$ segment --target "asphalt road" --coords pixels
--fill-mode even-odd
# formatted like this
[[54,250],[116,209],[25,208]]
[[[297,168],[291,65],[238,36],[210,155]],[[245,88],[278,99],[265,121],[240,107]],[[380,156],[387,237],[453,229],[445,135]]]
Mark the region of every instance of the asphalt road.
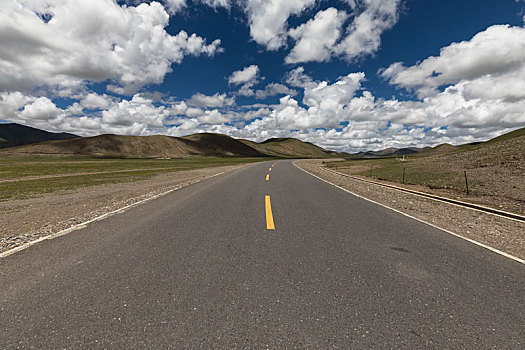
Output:
[[[279,161],[269,172],[270,162],[256,164],[187,187],[64,236],[38,244],[0,260],[0,349],[23,348],[51,349],[84,348],[134,349],[199,348],[209,349],[256,348],[383,349],[393,348],[480,349],[525,349],[525,266],[424,224],[339,190],[295,168],[290,161]],[[268,229],[266,196],[270,197],[274,229]]]

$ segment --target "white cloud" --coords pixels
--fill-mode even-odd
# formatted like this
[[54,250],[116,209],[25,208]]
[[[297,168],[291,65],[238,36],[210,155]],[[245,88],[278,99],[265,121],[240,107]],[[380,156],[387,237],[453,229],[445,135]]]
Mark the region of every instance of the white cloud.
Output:
[[272,111],[268,108],[266,107],[262,107],[254,110],[250,110],[240,115],[243,120],[250,120],[258,118],[260,118],[268,116],[271,112]]
[[205,111],[204,115],[201,116],[197,118],[197,121],[201,124],[207,124],[218,125],[229,122],[230,118],[227,116],[223,114],[216,109],[212,109],[214,110],[209,110]]
[[185,115],[189,117],[196,117],[201,116],[204,114],[204,110],[199,108],[189,107],[191,108],[187,108],[185,112]]
[[62,112],[49,98],[45,97],[39,97],[30,103],[25,105],[19,116],[21,119],[42,120],[48,120],[57,118]]
[[181,102],[176,103],[172,104],[169,108],[169,111],[170,115],[176,116],[179,115],[185,115],[188,108],[187,104],[183,101]]
[[251,97],[255,95],[255,91],[253,90],[249,84],[244,84],[237,92],[238,95],[244,96]]
[[[305,72],[301,66],[287,74],[287,82],[291,85],[303,88],[303,106],[296,100],[289,96],[283,97],[278,105],[272,106],[269,113],[239,129],[239,134],[243,137],[260,141],[270,136],[283,135],[309,141],[330,149],[350,151],[373,150],[391,147],[424,146],[433,146],[445,142],[459,144],[485,140],[525,125],[525,97],[523,93],[520,67],[508,71],[502,67],[506,80],[495,74],[481,74],[481,77],[470,80],[464,78],[440,92],[436,90],[433,94],[417,101],[405,101],[377,99],[368,91],[359,92],[365,78],[363,73],[353,73],[339,79],[334,83],[313,81]],[[399,71],[400,65],[392,67],[391,72]],[[340,130],[342,122],[349,124]],[[508,61],[501,60],[503,67]],[[513,74],[517,78],[511,80]]]
[[525,78],[525,27],[511,27],[507,25],[497,25],[490,27],[484,31],[477,34],[470,40],[452,44],[442,49],[438,57],[430,57],[411,67],[406,67],[401,63],[395,63],[381,73],[384,78],[388,79],[391,83],[408,89],[417,91],[420,97],[430,96],[438,93],[438,88],[445,85],[456,84],[462,81],[468,82],[464,91],[467,98],[488,98],[495,99],[502,98],[517,99],[525,97],[522,88]]
[[323,110],[336,109],[348,104],[353,98],[361,86],[361,82],[365,79],[365,73],[352,73],[338,79],[339,80],[333,84],[324,81],[319,83],[312,83],[307,86],[304,91],[303,103],[310,107],[318,107]]
[[[345,0],[346,6],[353,16],[348,16],[345,9],[337,10],[333,7],[319,12],[312,18],[293,29],[289,30],[289,19],[300,16],[315,8],[317,0],[240,0],[236,1],[228,0],[195,0],[194,2],[206,5],[216,9],[220,7],[229,9],[235,4],[239,5],[247,16],[251,38],[257,43],[272,51],[285,47],[290,38],[294,40],[295,44],[293,49],[286,58],[287,63],[296,63],[314,61],[324,62],[335,56],[341,56],[350,61],[356,58],[375,53],[380,47],[382,33],[395,25],[399,18],[400,9],[404,0]],[[175,13],[187,6],[187,0],[163,0],[169,13]],[[351,19],[341,39],[342,28],[350,17]]]
[[297,93],[297,91],[279,83],[271,83],[266,86],[264,90],[257,90],[255,93],[256,98],[259,99],[265,99],[268,97],[278,95],[286,95],[295,96]]
[[14,92],[10,93],[0,93],[0,114],[2,117],[2,119],[10,120],[14,120],[17,118],[20,111],[24,106],[34,101],[35,98],[23,94],[19,92]]
[[[163,106],[155,106],[151,100],[143,98],[139,95],[134,95],[131,100],[123,100],[102,112],[101,122],[108,125],[112,126],[132,128],[134,130],[134,134],[141,134],[149,128],[163,128],[164,119],[169,115],[169,111]],[[138,128],[141,132],[137,132]]]
[[105,94],[100,95],[96,93],[88,93],[80,102],[80,106],[87,109],[105,109],[111,106],[113,102],[113,98]]
[[288,18],[292,15],[298,15],[315,3],[315,0],[249,0],[242,3],[247,14],[250,27],[250,32],[251,36],[258,44],[263,45],[270,50],[276,50],[285,45],[287,34],[287,26]]
[[228,79],[229,84],[234,84],[236,85],[250,83],[254,82],[257,78],[259,71],[259,67],[256,65],[251,65],[246,67],[241,70],[235,71],[232,73]]
[[375,53],[379,49],[381,42],[381,36],[383,32],[392,28],[398,22],[400,7],[404,0],[346,0],[354,10],[364,9],[353,19],[353,21],[347,29],[347,36],[333,49],[337,54],[341,54],[349,60],[352,60],[359,57]]
[[363,56],[373,54],[379,49],[383,32],[392,28],[398,21],[401,6],[404,0],[346,0],[348,8],[352,13],[351,19],[342,38],[342,29],[349,17],[344,9],[329,8],[318,12],[313,18],[293,29],[288,30],[288,22],[290,17],[299,15],[315,6],[316,0],[253,0],[241,2],[248,17],[251,37],[256,42],[264,46],[269,50],[278,50],[287,44],[288,37],[295,41],[294,47],[286,58],[286,63],[296,63],[313,61],[324,62],[335,56],[341,56],[350,61]]
[[[166,10],[169,14],[174,14],[178,13],[182,10],[188,6],[187,0],[158,0],[163,3]],[[228,9],[232,6],[231,0],[193,0],[193,3],[197,3],[206,5],[214,8],[215,9],[222,7]],[[144,3],[150,3],[146,0],[125,0],[126,4],[135,6]]]
[[130,93],[147,84],[161,82],[173,63],[180,63],[186,55],[212,55],[220,51],[220,41],[216,40],[207,46],[205,39],[194,34],[190,35],[183,31],[174,36],[170,35],[165,31],[169,18],[163,7],[159,3],[141,4],[136,7],[121,6],[110,0],[75,1],[71,0],[19,1],[7,0],[0,13],[0,43],[2,47],[0,54],[0,91],[31,90],[39,86],[72,86],[79,85],[84,81],[99,81],[111,80],[110,90],[122,93]]
[[285,59],[286,63],[296,63],[312,61],[322,62],[327,61],[331,58],[333,47],[341,35],[341,28],[347,18],[347,14],[343,11],[339,11],[334,8],[329,8],[323,11],[319,11],[314,18],[296,28],[289,31],[289,34],[296,42],[295,46]]
[[200,0],[200,2],[208,6],[215,8],[215,9],[221,7],[228,9],[231,7],[231,1],[229,0]]
[[183,8],[187,6],[186,0],[163,0],[163,1],[165,4],[166,9],[170,14],[174,14],[178,12]]
[[331,128],[337,127],[339,123],[346,120],[355,109],[356,113],[362,107],[357,103],[361,99],[354,99],[355,95],[361,86],[361,82],[364,78],[364,73],[353,73],[340,78],[335,83],[331,84],[327,82],[311,82],[305,85],[303,103],[306,107],[300,106],[298,102],[290,96],[286,96],[280,99],[280,103],[273,110],[270,117],[262,120],[266,122],[269,129],[286,129],[290,130],[316,128],[320,127]]
[[210,96],[198,93],[192,96],[188,103],[199,106],[204,107],[210,107],[214,108],[216,107],[231,106],[235,104],[235,98],[233,97],[229,98],[226,93],[222,94],[216,93],[214,95]]
[[239,70],[233,72],[228,79],[229,84],[238,85],[242,85],[237,94],[245,96],[254,96],[255,93],[252,88],[255,85],[259,83],[259,67],[256,65],[251,65]]
[[[520,27],[492,26],[467,41],[452,44],[442,49],[439,56],[426,58],[411,68],[397,62],[381,72],[382,76],[397,86],[418,92],[421,98],[411,101],[377,98],[362,87],[366,80],[363,73],[351,73],[332,81],[316,81],[306,73],[304,67],[297,67],[285,75],[284,84],[272,83],[255,92],[253,86],[261,80],[258,67],[253,65],[232,73],[228,80],[230,84],[241,87],[239,93],[250,93],[259,98],[285,94],[276,105],[235,106],[234,98],[222,93],[210,95],[196,94],[186,101],[180,101],[153,94],[136,94],[127,100],[87,91],[88,84],[77,86],[74,80],[70,80],[55,91],[66,94],[77,88],[72,103],[66,108],[45,94],[45,89],[34,90],[32,95],[21,92],[0,92],[0,116],[5,119],[52,131],[65,131],[86,135],[109,133],[142,135],[165,133],[178,136],[198,132],[217,132],[261,141],[270,137],[296,137],[330,149],[354,151],[394,147],[434,145],[445,142],[457,144],[484,140],[525,125],[525,29]],[[10,52],[0,51],[1,62],[6,62]],[[302,99],[292,97],[300,91]]]
[[302,67],[297,67],[286,74],[285,79],[288,84],[295,87],[305,87],[309,85],[312,81],[311,77],[304,73],[304,68]]
[[525,99],[508,101],[501,99],[497,100],[477,99],[467,99],[464,95],[469,82],[462,82],[455,85],[448,87],[443,91],[431,97],[427,97],[420,101],[408,101],[400,102],[396,100],[387,101],[377,107],[377,111],[383,120],[391,120],[398,121],[408,124],[429,127],[447,127],[461,133],[458,129],[464,129],[463,133],[472,133],[472,129],[479,131],[473,134],[483,134],[483,129],[504,129],[515,128],[525,124]]

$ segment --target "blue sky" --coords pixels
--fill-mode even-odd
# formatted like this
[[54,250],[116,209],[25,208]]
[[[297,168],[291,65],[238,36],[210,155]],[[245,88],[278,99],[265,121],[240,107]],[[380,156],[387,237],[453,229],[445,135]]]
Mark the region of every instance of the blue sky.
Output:
[[93,0],[88,2],[48,0],[9,0],[0,12],[0,44],[4,49],[0,54],[0,121],[20,123],[52,131],[65,131],[87,136],[108,133],[139,135],[163,134],[177,136],[200,132],[216,132],[259,141],[272,137],[295,137],[330,149],[353,152],[393,147],[437,145],[446,142],[456,144],[484,140],[525,125],[525,38],[523,2],[512,0],[441,1],[423,0],[195,0],[129,1]]

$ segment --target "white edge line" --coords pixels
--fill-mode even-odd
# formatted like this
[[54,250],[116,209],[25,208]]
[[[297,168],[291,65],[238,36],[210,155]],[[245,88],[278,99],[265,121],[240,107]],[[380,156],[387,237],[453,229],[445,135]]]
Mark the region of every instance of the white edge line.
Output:
[[85,228],[89,224],[93,222],[102,220],[110,216],[126,211],[126,210],[163,196],[180,189],[200,182],[226,173],[235,170],[240,169],[246,166],[256,164],[254,163],[250,164],[246,164],[236,168],[231,169],[209,176],[207,176],[196,181],[182,185],[176,187],[161,193],[112,211],[101,215],[87,221],[75,225],[61,231],[44,236],[32,241],[27,242],[22,245],[0,253],[0,259],[1,259],[23,250],[33,245],[45,240],[50,240],[67,234],[74,231]]
[[410,218],[418,221],[457,237],[484,248],[501,255],[520,263],[525,265],[525,260],[512,255],[482,243],[466,237],[462,236],[458,234],[425,221],[421,219],[388,206],[370,199],[364,197],[351,191],[339,186],[332,183],[297,166],[294,161],[293,165],[299,169],[312,176],[326,183],[344,191],[357,197],[381,206],[403,215]]

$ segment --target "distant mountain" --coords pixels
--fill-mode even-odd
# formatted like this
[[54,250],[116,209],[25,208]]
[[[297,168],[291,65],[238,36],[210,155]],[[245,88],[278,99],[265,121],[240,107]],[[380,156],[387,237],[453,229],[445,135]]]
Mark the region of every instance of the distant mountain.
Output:
[[241,141],[226,135],[209,133],[200,133],[182,137],[181,139],[193,142],[197,145],[208,155],[244,156],[264,156],[265,154]]
[[24,145],[53,140],[65,140],[80,137],[76,135],[65,133],[55,133],[42,130],[14,123],[9,123],[7,124],[0,124],[0,148],[4,148]]
[[272,138],[265,141],[258,143],[247,140],[238,140],[243,142],[249,146],[256,149],[260,152],[269,155],[283,157],[325,157],[334,155],[334,152],[328,151],[320,147],[308,142],[304,142],[293,138]]
[[388,148],[383,150],[362,152],[357,153],[357,155],[365,157],[381,157],[396,156],[400,156],[412,154],[421,152],[430,149],[429,147],[422,148],[408,147],[406,148]]
[[369,151],[356,153],[349,156],[348,158],[365,157],[397,157],[405,155],[424,155],[443,154],[445,153],[466,151],[488,146],[497,143],[514,139],[525,136],[525,128],[521,128],[502,135],[484,142],[477,142],[456,146],[446,143],[431,147],[418,148],[414,147],[400,148],[389,148],[377,151]]
[[119,157],[123,156],[136,157],[179,157],[202,156],[264,156],[260,152],[247,146],[243,143],[225,135],[207,136],[202,137],[202,142],[199,141],[200,136],[192,135],[196,138],[180,138],[160,135],[150,136],[124,136],[107,134],[91,137],[83,137],[67,140],[51,141],[12,148],[4,149],[3,153],[16,154],[53,155],[71,155]]
[[246,140],[238,140],[226,135],[209,133],[202,133],[180,137],[173,137],[161,135],[149,136],[136,136],[102,135],[91,137],[79,137],[67,140],[56,140],[9,148],[0,150],[0,156],[41,155],[70,156],[137,157],[181,157],[204,156],[228,156],[251,157],[276,156],[294,158],[334,156],[334,152],[327,151],[315,145],[291,138],[281,139],[271,139],[261,143],[257,143]]
[[431,148],[427,148],[427,149],[420,152],[420,153],[431,154],[438,154],[451,152],[456,151],[459,147],[446,143],[435,146],[436,147]]

